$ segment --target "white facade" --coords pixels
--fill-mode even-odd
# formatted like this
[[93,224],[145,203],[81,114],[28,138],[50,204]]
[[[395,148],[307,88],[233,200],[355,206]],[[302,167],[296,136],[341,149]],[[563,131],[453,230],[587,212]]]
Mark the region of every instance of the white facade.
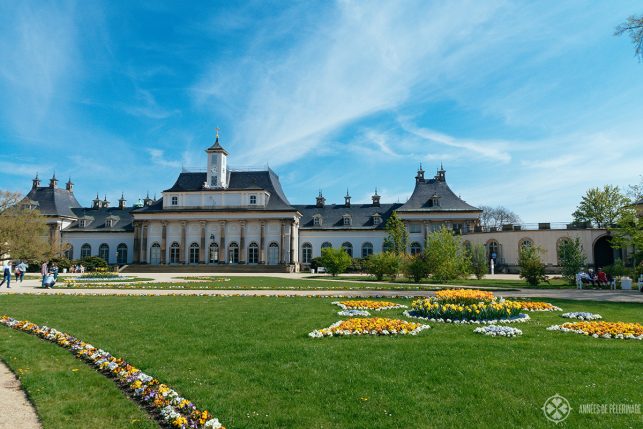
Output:
[[67,233],[62,232],[64,241],[72,246],[69,250],[70,259],[80,259],[82,246],[89,246],[91,256],[100,256],[100,252],[101,246],[107,246],[108,252],[107,262],[110,264],[124,263],[118,260],[118,250],[120,245],[122,250],[125,245],[126,253],[125,263],[130,264],[133,260],[134,248],[133,241],[134,237],[132,233],[124,232],[109,232],[111,233],[99,232]]

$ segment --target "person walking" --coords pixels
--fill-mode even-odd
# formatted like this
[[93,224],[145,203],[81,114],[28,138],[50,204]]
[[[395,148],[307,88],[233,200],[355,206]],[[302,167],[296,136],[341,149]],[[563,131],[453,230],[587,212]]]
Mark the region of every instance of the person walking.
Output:
[[28,267],[28,265],[23,261],[21,261],[18,266],[18,267],[20,270],[20,275],[19,279],[20,283],[22,283],[24,279],[25,272],[27,271]]
[[11,269],[11,262],[9,261],[10,262],[5,262],[3,269],[3,279],[0,283],[0,287],[1,286],[6,282],[7,284],[7,288],[10,288],[11,276],[12,276]]
[[45,279],[48,273],[48,261],[45,261],[41,266],[41,272],[40,270],[42,277],[42,287],[44,287]]

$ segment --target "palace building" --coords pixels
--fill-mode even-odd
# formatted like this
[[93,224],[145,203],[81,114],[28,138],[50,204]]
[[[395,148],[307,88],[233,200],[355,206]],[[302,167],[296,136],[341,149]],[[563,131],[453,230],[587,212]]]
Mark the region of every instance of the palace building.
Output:
[[[447,183],[445,169],[441,166],[433,177],[427,178],[421,165],[415,177],[413,193],[406,203],[382,203],[376,189],[370,202],[353,203],[347,191],[343,204],[328,204],[320,191],[312,205],[292,204],[284,193],[277,174],[271,170],[236,170],[228,168],[228,152],[220,145],[218,132],[214,144],[205,150],[205,172],[181,172],[172,186],[164,190],[159,199],[145,198],[130,206],[122,195],[116,206],[97,195],[90,207],[83,207],[74,196],[71,178],[62,189],[54,175],[47,186],[42,186],[38,176],[33,180],[32,187],[21,204],[38,209],[47,217],[51,242],[60,245],[70,260],[99,255],[110,264],[127,265],[194,265],[211,266],[214,272],[222,264],[264,267],[271,266],[294,270],[304,267],[326,247],[344,248],[352,257],[364,257],[384,251],[385,224],[394,211],[406,225],[409,235],[409,254],[422,252],[427,234],[443,227],[462,234],[467,243],[482,243],[487,247],[488,255],[511,270],[515,267],[520,246],[538,245],[546,249],[545,259],[549,266],[557,266],[557,247],[562,239],[581,238],[589,261],[594,261],[596,243],[601,238],[606,242],[606,230],[584,229],[553,229],[540,223],[538,230],[526,232],[519,226],[484,232],[478,223],[481,210],[467,203],[452,191]],[[603,245],[600,264],[613,262],[613,252]]]

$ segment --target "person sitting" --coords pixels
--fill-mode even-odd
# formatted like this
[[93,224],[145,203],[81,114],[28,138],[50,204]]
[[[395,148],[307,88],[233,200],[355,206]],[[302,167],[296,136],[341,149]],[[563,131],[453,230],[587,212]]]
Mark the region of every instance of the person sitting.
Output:
[[54,277],[54,273],[50,271],[45,277],[43,281],[43,287],[46,288],[54,288],[56,282]]
[[599,268],[597,275],[597,281],[599,286],[603,286],[607,287],[609,285],[609,281],[607,275],[602,269],[603,268]]
[[591,269],[589,273],[582,271],[580,274],[580,279],[583,285],[587,285],[592,284],[590,285],[595,285],[594,277],[592,274]]

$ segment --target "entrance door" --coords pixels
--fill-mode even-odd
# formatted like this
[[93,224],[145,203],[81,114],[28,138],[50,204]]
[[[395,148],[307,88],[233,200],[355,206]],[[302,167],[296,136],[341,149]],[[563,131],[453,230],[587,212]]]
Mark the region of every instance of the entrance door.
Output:
[[237,243],[234,242],[229,245],[229,263],[237,264],[239,261],[239,248]]
[[152,265],[156,265],[160,264],[160,246],[158,243],[154,243],[151,248],[150,253],[150,262]]
[[268,252],[268,262],[267,260],[268,265],[277,265],[279,262],[279,246],[278,244],[273,242],[269,245]]

